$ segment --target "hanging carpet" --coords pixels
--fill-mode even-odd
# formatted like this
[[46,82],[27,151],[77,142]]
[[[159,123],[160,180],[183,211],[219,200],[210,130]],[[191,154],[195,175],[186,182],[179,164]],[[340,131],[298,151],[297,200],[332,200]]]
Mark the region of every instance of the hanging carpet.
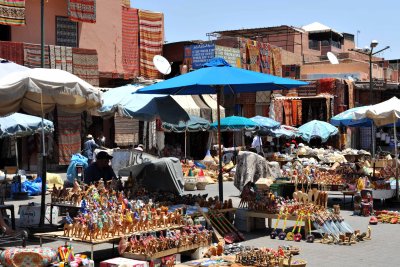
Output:
[[82,22],[95,23],[96,21],[96,0],[68,0],[68,15],[71,21]]
[[18,26],[25,25],[25,0],[0,0],[0,24],[15,26]]

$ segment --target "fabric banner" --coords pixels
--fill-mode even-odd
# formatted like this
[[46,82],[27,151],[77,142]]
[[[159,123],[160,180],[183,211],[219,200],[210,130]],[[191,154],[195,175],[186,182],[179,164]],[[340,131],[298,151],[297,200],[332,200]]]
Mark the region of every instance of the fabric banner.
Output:
[[56,16],[56,45],[63,46],[74,47],[78,47],[78,26],[77,22],[69,20],[69,18],[68,17]]
[[[23,44],[24,52],[24,64],[26,67],[35,68],[41,68],[41,45],[39,44],[33,44],[25,43]],[[50,64],[49,47],[48,45],[45,45],[44,50],[44,68],[50,68]]]
[[274,117],[275,121],[279,122],[279,123],[283,124],[283,100],[274,100],[274,112],[275,116]]
[[140,58],[140,76],[150,79],[156,79],[161,77],[161,73],[157,70],[153,63],[153,57],[156,55],[161,55],[162,53],[164,41],[164,18],[163,13],[159,13],[142,10],[139,10],[139,36]]
[[257,41],[247,40],[247,47],[249,63],[249,70],[251,70],[257,72],[261,72],[260,66],[257,64],[261,63],[259,61],[259,49],[257,46]]
[[240,68],[241,66],[240,54],[240,50],[237,48],[225,47],[216,45],[215,48],[215,57],[221,57],[223,58],[232,66]]
[[99,79],[98,62],[98,58],[97,51],[92,49],[72,48],[73,68],[73,74],[74,74],[83,79],[87,82],[94,86],[99,86]]
[[282,65],[280,48],[278,47],[273,47],[271,51],[272,51],[273,73],[272,71],[271,75],[272,74],[276,76],[282,77]]
[[0,24],[16,26],[25,25],[25,0],[0,0]]
[[81,114],[75,114],[65,113],[59,109],[57,110],[58,134],[59,158],[59,165],[69,165],[72,155],[81,151],[81,135],[80,137],[81,129]]
[[268,44],[261,42],[257,42],[257,46],[259,50],[258,64],[260,67],[260,72],[268,74],[272,73],[271,72],[270,68],[271,68],[270,64],[270,60],[271,54],[269,50],[268,49]]
[[68,0],[68,15],[71,21],[82,22],[95,23],[96,21],[96,0]]
[[127,118],[121,116],[116,113],[114,118],[115,132],[115,143],[119,146],[131,146],[138,143],[139,141],[139,121],[135,119]]
[[14,62],[21,65],[24,65],[24,48],[23,43],[15,42],[10,42],[0,41],[0,58],[6,59]]
[[239,45],[240,53],[241,65],[242,69],[249,69],[249,61],[250,61],[248,57],[248,53],[247,40],[246,38],[239,38]]
[[128,8],[122,5],[122,63],[126,78],[130,79],[139,76],[139,24],[138,9]]
[[349,80],[345,80],[346,83],[348,87],[348,103],[349,109],[354,108],[354,85],[353,81]]
[[72,49],[71,47],[59,46],[49,45],[50,57],[50,67],[53,69],[59,69],[67,71],[71,73],[72,73]]

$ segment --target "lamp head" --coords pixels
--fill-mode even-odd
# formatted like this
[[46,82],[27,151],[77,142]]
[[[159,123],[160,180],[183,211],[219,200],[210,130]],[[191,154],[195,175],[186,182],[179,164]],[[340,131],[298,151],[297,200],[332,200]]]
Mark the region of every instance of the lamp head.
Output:
[[378,41],[376,40],[372,40],[370,44],[371,49],[372,48],[374,48],[378,45]]

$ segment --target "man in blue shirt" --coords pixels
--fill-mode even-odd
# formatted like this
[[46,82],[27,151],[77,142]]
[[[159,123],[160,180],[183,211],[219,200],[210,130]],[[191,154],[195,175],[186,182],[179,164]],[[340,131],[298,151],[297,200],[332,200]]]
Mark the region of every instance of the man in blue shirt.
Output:
[[112,178],[117,178],[112,168],[109,164],[110,160],[114,158],[105,151],[100,151],[96,156],[96,161],[90,164],[89,167],[85,170],[84,177],[84,181],[87,185],[88,184],[98,181],[99,181],[102,177],[103,181],[108,181],[114,179]]
[[83,155],[88,158],[88,164],[92,164],[91,163],[93,160],[94,151],[95,149],[100,147],[94,140],[92,135],[90,134],[88,135],[87,136],[87,141],[84,143]]

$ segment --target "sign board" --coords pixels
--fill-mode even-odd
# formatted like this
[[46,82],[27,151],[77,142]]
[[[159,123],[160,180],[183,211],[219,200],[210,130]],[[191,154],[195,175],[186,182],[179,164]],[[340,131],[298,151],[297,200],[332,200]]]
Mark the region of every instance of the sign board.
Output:
[[240,68],[241,66],[240,54],[240,50],[237,48],[226,47],[220,46],[215,46],[215,57],[220,57],[225,59],[231,66]]
[[208,62],[213,58],[215,57],[215,45],[213,44],[199,44],[201,45],[197,45],[185,46],[185,54],[184,52],[185,61],[189,66],[190,64],[192,69],[198,69],[202,67],[202,65]]

